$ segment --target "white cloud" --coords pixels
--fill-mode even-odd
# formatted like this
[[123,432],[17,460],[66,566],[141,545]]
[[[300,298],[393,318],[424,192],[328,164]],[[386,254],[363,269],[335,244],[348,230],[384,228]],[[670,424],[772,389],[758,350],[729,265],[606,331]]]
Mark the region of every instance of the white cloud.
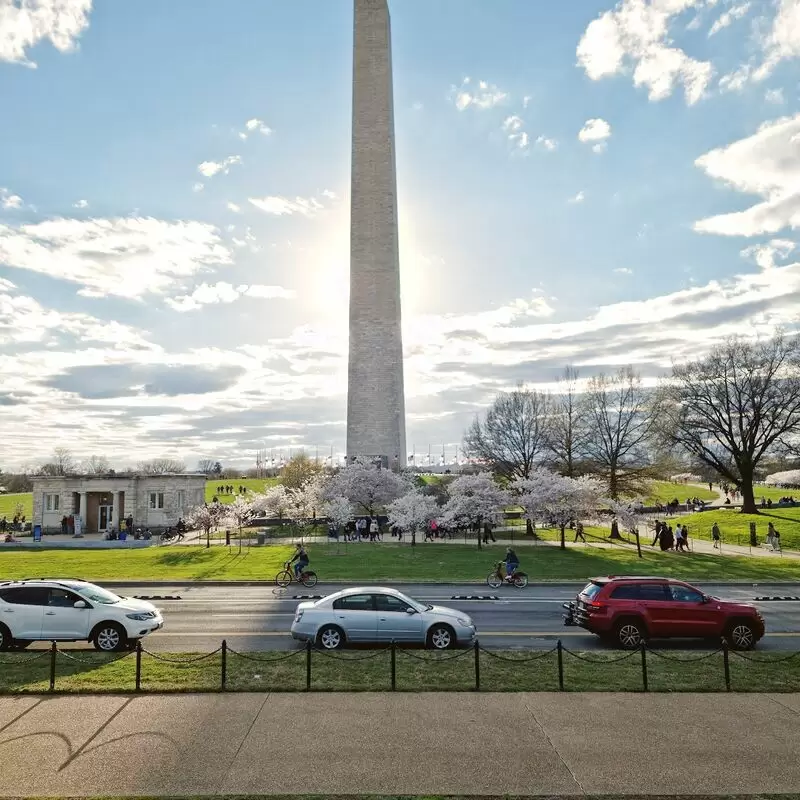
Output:
[[238,134],[240,139],[246,140],[250,134],[258,132],[263,135],[268,136],[272,134],[273,130],[261,120],[256,118],[248,120],[245,124],[245,130]]
[[503,123],[502,128],[507,135],[510,142],[520,149],[524,150],[528,148],[529,144],[529,135],[524,129],[525,124],[521,117],[517,115],[511,115],[506,118]]
[[778,0],[778,10],[772,22],[771,30],[763,39],[764,60],[762,64],[753,74],[754,80],[762,80],[769,76],[780,62],[800,57],[800,0]]
[[748,1],[734,6],[722,13],[712,25],[708,34],[709,37],[713,36],[720,31],[730,26],[734,22],[744,17],[750,10],[752,4]]
[[761,196],[763,201],[745,210],[719,215],[698,221],[694,227],[699,232],[727,235],[751,236],[776,233],[787,227],[800,228],[800,113],[763,124],[754,135],[720,148],[713,150],[697,159],[695,164],[713,178],[723,181],[732,188],[742,193]]
[[536,143],[537,145],[548,151],[553,151],[557,149],[558,145],[558,141],[552,138],[549,138],[543,135],[537,136]]
[[307,198],[297,197],[293,199],[280,196],[268,196],[261,198],[248,198],[249,203],[268,214],[276,216],[290,216],[296,214],[312,217],[324,209],[324,205],[314,197]]
[[241,208],[238,204],[228,201],[226,204],[227,209],[234,213],[241,213]]
[[620,267],[613,270],[614,273],[624,275],[633,275],[633,270],[629,268],[625,267]]
[[606,11],[589,24],[577,48],[578,65],[582,67],[590,79],[595,80],[628,72],[632,67],[634,86],[648,88],[650,101],[658,101],[669,97],[678,85],[683,86],[687,104],[692,105],[703,97],[714,73],[711,63],[694,59],[673,45],[669,37],[670,25],[677,16],[690,9],[703,5],[704,0],[620,0],[613,10]]
[[721,92],[741,91],[751,78],[753,73],[751,65],[745,64],[733,71],[722,76],[719,82],[719,87]]
[[580,190],[574,197],[569,198],[568,203],[574,204],[578,204],[584,202],[586,196],[584,190]]
[[92,8],[92,0],[23,0],[19,2],[4,0],[0,5],[0,60],[36,68],[36,63],[28,59],[26,50],[48,39],[59,52],[68,52],[76,48],[78,38],[89,25],[89,15]]
[[14,194],[6,188],[0,187],[0,208],[7,210],[14,210],[22,208],[23,202],[22,198],[18,195]]
[[470,77],[466,77],[460,87],[453,86],[451,90],[452,97],[457,109],[461,111],[471,108],[482,110],[490,109],[503,102],[509,95],[496,86],[485,81],[473,82]]
[[322,196],[328,199],[333,200],[338,199],[338,195],[332,190],[326,189],[322,191]]
[[74,208],[83,209],[87,208],[89,205],[88,201],[84,199],[80,199],[74,203],[73,206]]
[[523,109],[527,109],[532,99],[532,96],[528,95],[527,95],[523,97]]
[[279,286],[255,285],[241,285],[235,286],[227,282],[220,281],[214,284],[204,283],[195,288],[191,294],[167,299],[167,303],[177,311],[184,312],[198,309],[205,305],[231,303],[243,297],[250,297],[262,299],[291,299],[295,297],[295,292]]
[[230,263],[230,254],[213,226],[194,221],[169,222],[152,218],[121,218],[80,220],[60,218],[15,227],[0,225],[0,263],[9,267],[28,270],[81,285],[80,294],[87,296],[114,296],[140,298],[148,294],[162,294],[175,283],[213,266]]
[[785,104],[785,96],[782,88],[767,90],[765,96],[765,101],[774,105],[781,105]]
[[197,167],[198,171],[206,178],[210,178],[221,172],[226,175],[229,172],[230,166],[243,163],[240,155],[231,155],[219,162],[211,161],[204,161]]
[[[586,143],[591,142],[600,142],[604,144],[611,136],[611,125],[605,120],[600,118],[588,119],[578,134],[578,139],[582,142]],[[600,150],[595,149],[595,152],[600,152]]]
[[785,260],[796,248],[796,243],[790,240],[780,239],[774,239],[765,244],[751,246],[741,251],[741,255],[746,258],[752,258],[758,266],[765,270],[774,268],[776,265],[776,259]]
[[203,191],[205,185],[201,182],[195,182],[192,186],[192,191],[196,193]]

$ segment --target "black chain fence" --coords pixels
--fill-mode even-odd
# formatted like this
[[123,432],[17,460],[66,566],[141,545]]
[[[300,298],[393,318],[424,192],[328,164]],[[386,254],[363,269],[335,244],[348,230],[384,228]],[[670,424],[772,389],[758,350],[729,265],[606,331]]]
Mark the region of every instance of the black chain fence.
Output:
[[[399,647],[394,643],[374,651],[331,652],[307,643],[304,648],[286,652],[241,652],[229,647],[226,641],[209,653],[179,655],[150,652],[139,643],[131,650],[109,653],[59,649],[54,641],[48,650],[10,653],[0,661],[0,695],[48,688],[50,692],[92,689],[110,691],[162,691],[291,690],[398,690],[398,654],[405,663],[403,678],[408,689],[482,689],[482,669],[490,670],[490,690],[561,690],[610,689],[608,681],[601,687],[603,673],[636,684],[639,691],[650,691],[649,669],[663,663],[669,691],[690,666],[704,664],[698,689],[706,691],[721,677],[727,691],[732,691],[732,664],[741,672],[735,687],[740,690],[777,691],[800,687],[800,666],[789,668],[788,663],[800,658],[800,651],[772,656],[730,650],[725,641],[720,648],[696,655],[674,655],[668,651],[651,649],[645,645],[622,653],[589,653],[570,650],[559,640],[553,648],[534,652],[497,652],[478,645],[456,651],[423,651]],[[127,660],[110,675],[101,676],[93,672]],[[793,687],[780,683],[792,668]],[[37,661],[41,666],[41,679],[34,676]],[[265,679],[261,673],[273,670]],[[597,672],[609,667],[609,673]],[[143,689],[144,678],[149,688]]]

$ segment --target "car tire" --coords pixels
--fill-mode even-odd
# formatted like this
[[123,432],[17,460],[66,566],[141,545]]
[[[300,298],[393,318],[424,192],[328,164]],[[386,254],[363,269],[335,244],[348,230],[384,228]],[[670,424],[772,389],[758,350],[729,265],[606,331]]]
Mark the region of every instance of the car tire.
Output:
[[748,621],[742,620],[735,620],[730,624],[726,633],[726,639],[731,649],[740,651],[752,649],[755,645],[756,641],[756,635],[752,625]]
[[454,630],[448,625],[444,624],[435,624],[429,630],[427,636],[426,645],[429,649],[442,650],[450,649],[456,646],[456,638]]
[[95,649],[101,652],[113,652],[125,649],[127,642],[127,636],[123,627],[115,622],[106,622],[97,626],[93,633],[92,639]]
[[345,645],[346,638],[343,630],[335,625],[326,625],[319,630],[317,637],[317,642],[324,650],[335,650],[340,649]]
[[638,649],[646,640],[646,630],[643,624],[638,620],[631,618],[627,618],[619,621],[615,627],[614,639],[616,644],[623,649],[630,650]]
[[12,649],[17,650],[23,650],[30,646],[33,642],[33,640],[14,639],[12,643]]
[[4,624],[0,624],[0,651],[5,651],[11,648],[13,640],[11,634],[10,630]]

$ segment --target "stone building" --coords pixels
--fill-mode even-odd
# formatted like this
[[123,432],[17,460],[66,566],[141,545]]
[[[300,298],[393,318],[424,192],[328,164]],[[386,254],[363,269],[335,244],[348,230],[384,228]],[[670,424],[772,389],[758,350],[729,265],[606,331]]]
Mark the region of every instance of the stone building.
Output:
[[132,515],[135,527],[157,530],[173,525],[193,507],[204,503],[206,476],[202,474],[168,474],[152,475],[121,473],[109,475],[33,476],[33,524],[40,524],[46,533],[60,530],[63,517],[73,515],[81,517],[83,531],[90,533],[119,528],[120,521]]

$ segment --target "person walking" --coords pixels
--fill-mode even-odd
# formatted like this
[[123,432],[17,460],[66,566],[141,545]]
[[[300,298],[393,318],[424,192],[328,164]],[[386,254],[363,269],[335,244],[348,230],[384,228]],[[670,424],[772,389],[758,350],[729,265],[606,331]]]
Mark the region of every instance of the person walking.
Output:
[[683,530],[680,522],[675,529],[675,552],[683,552]]
[[717,522],[714,522],[711,529],[713,544],[713,548],[717,549],[720,547],[721,535],[719,527]]
[[655,533],[653,541],[651,546],[655,547],[658,543],[661,535],[662,529],[662,524],[657,518],[655,521]]
[[580,539],[582,542],[586,543],[586,539],[584,533],[584,527],[581,521],[576,522],[574,542],[576,542]]

